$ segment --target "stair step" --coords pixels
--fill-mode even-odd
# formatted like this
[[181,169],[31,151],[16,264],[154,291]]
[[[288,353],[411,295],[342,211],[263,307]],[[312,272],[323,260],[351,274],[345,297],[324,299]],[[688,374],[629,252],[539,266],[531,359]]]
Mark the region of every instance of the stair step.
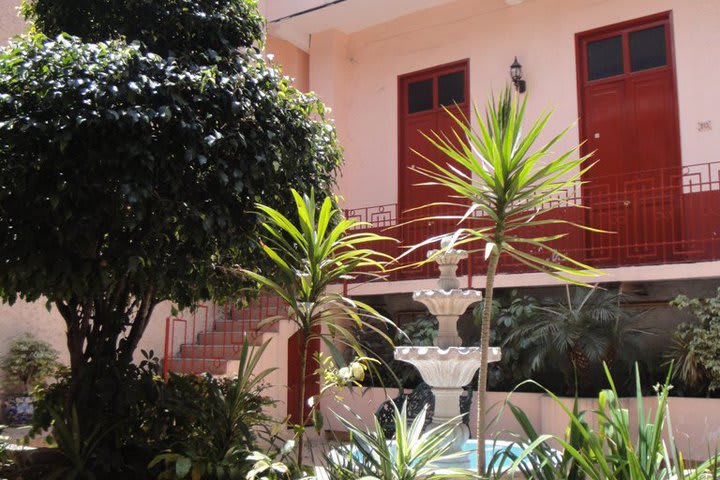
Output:
[[228,360],[205,358],[180,358],[174,357],[168,359],[168,370],[175,373],[188,374],[210,373],[212,375],[225,375],[227,371]]
[[[212,331],[198,334],[197,345],[239,345],[243,344],[246,336],[245,332],[239,331]],[[251,345],[259,345],[262,338],[262,332],[248,332],[247,337]]]
[[185,344],[180,347],[180,356],[184,358],[195,358],[222,359],[227,360],[232,359],[236,360],[240,358],[242,350],[242,344],[220,344],[216,345],[202,344]]
[[214,325],[214,330],[219,332],[222,331],[226,331],[241,332],[245,330],[257,332],[275,332],[279,331],[279,326],[277,322],[274,322],[270,324],[266,324],[260,327],[258,326],[259,322],[251,321],[239,321],[216,321]]

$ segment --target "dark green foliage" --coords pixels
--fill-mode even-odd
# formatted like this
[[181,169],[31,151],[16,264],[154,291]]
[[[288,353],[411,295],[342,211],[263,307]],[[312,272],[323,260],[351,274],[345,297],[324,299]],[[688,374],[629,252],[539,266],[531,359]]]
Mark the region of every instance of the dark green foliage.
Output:
[[[93,426],[84,431],[78,419],[79,411],[66,420],[57,414],[63,407],[65,392],[69,385],[68,380],[38,390],[34,423],[35,432],[52,427],[51,441],[55,440],[63,454],[60,464],[36,466],[38,475],[48,470],[100,475],[106,474],[123,475],[134,479],[156,478],[164,468],[162,462],[148,469],[148,465],[159,452],[169,452],[161,461],[183,458],[191,459],[194,465],[211,464],[220,465],[225,458],[246,468],[245,455],[257,447],[255,427],[267,424],[268,419],[261,410],[271,401],[261,395],[263,375],[259,374],[249,379],[245,374],[235,379],[218,380],[209,376],[171,375],[167,383],[162,380],[157,359],[148,359],[136,366],[130,366],[120,380],[126,387],[113,393],[120,396],[117,413],[109,415],[84,404],[86,421]],[[107,403],[107,399],[89,399],[97,404]],[[79,443],[72,439],[75,432],[81,439]],[[99,397],[110,393],[98,392]]]
[[715,297],[700,299],[692,299],[684,295],[677,296],[670,304],[677,308],[687,310],[692,313],[695,318],[691,321],[685,322],[679,325],[674,332],[674,346],[668,354],[674,363],[673,379],[678,382],[683,389],[690,393],[706,394],[720,391],[720,287]]
[[[492,312],[492,320],[490,332],[490,345],[502,346],[502,356],[500,361],[488,365],[488,385],[492,390],[509,391],[517,384],[531,377],[533,373],[528,362],[528,354],[534,346],[532,339],[523,337],[511,342],[505,341],[511,333],[522,325],[529,323],[537,313],[536,308],[540,303],[536,298],[529,296],[519,296],[516,290],[512,290],[508,295],[501,294],[493,301]],[[473,310],[473,314],[476,324],[480,323],[484,302],[480,302]]]
[[151,302],[169,298],[185,305],[209,295],[209,279],[215,278],[214,264],[256,265],[256,257],[245,240],[255,228],[257,219],[247,213],[258,199],[281,208],[290,201],[288,187],[329,189],[339,159],[332,128],[309,117],[323,112],[319,102],[296,91],[258,56],[237,61],[238,75],[200,67],[181,69],[174,61],[143,53],[136,47],[117,43],[85,44],[65,36],[51,42],[39,36],[14,42],[0,59],[0,257],[4,266],[0,278],[0,292],[11,301],[17,296],[33,301],[42,295],[80,310],[83,299],[97,299],[103,309],[126,308],[122,300],[129,294],[142,301],[147,295]]
[[[179,381],[169,382],[166,386],[160,375],[161,369],[156,358],[152,358],[149,351],[147,359],[136,365],[106,367],[98,374],[90,375],[94,380],[86,390],[91,393],[78,398],[68,414],[63,414],[72,379],[68,376],[49,386],[36,389],[35,414],[33,418],[31,435],[39,434],[44,430],[51,430],[50,442],[55,441],[66,459],[71,460],[61,465],[51,465],[50,469],[65,468],[75,469],[81,464],[86,472],[125,474],[145,479],[146,467],[155,452],[167,447],[169,441],[176,435],[187,435],[192,429],[191,419],[174,413],[167,406],[173,397],[194,398],[199,397],[197,391]],[[66,439],[77,434],[83,440],[77,445]],[[61,426],[57,431],[54,426]]]
[[57,373],[61,365],[58,361],[58,352],[46,342],[39,340],[28,333],[11,342],[8,352],[2,359],[0,366],[3,373],[5,393],[29,394],[35,386]]
[[630,314],[620,306],[621,295],[604,290],[576,287],[573,291],[567,287],[565,300],[545,301],[533,307],[532,315],[513,329],[504,340],[503,344],[522,346],[527,349],[525,356],[530,373],[542,371],[550,364],[558,366],[564,378],[564,394],[573,394],[576,385],[581,395],[595,395],[598,387],[604,381],[603,363],[607,363],[612,370],[619,373],[624,380],[628,378],[633,364],[642,358],[641,341],[650,332],[633,326]]
[[165,56],[179,56],[196,62],[215,61],[231,57],[238,48],[249,48],[262,42],[263,38],[262,19],[257,10],[255,1],[239,0],[24,0],[23,14],[35,24],[36,29],[52,38],[64,32],[79,37],[89,43],[124,38],[129,42],[138,41],[143,43],[149,51]]

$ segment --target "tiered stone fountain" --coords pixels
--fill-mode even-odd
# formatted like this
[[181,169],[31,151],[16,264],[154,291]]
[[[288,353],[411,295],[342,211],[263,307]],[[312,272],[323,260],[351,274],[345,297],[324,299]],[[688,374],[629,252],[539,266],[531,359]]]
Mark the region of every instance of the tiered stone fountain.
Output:
[[[474,374],[480,366],[481,352],[479,347],[461,347],[461,340],[457,332],[457,320],[469,306],[482,300],[482,293],[478,290],[462,290],[456,275],[458,263],[467,257],[467,252],[463,250],[448,249],[448,239],[441,241],[441,250],[428,251],[428,257],[434,257],[440,269],[440,276],[437,284],[439,289],[418,291],[413,294],[414,300],[424,304],[438,320],[439,327],[437,336],[433,347],[399,347],[395,349],[394,356],[398,360],[410,363],[418,369],[423,379],[432,389],[435,399],[433,425],[441,424],[460,415],[459,399],[465,385],[470,383]],[[470,437],[469,429],[462,423],[456,427],[452,451],[460,451],[463,445]],[[488,362],[500,361],[500,348],[490,347]]]

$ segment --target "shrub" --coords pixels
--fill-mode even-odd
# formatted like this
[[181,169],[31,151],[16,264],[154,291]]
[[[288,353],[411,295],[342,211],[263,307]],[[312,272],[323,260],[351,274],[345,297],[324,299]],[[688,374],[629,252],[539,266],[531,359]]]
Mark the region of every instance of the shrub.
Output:
[[[49,442],[58,444],[62,453],[59,463],[45,467],[56,471],[75,472],[78,478],[90,473],[97,476],[103,473],[137,479],[155,479],[161,474],[168,478],[170,470],[179,468],[181,474],[188,461],[196,469],[202,469],[211,478],[225,478],[211,475],[213,468],[236,464],[246,470],[245,455],[256,448],[257,434],[268,426],[269,420],[262,409],[272,402],[261,394],[264,372],[248,377],[248,368],[256,366],[255,356],[246,353],[238,377],[231,379],[217,379],[207,375],[171,375],[166,383],[162,380],[160,365],[150,352],[145,352],[146,358],[138,365],[116,373],[118,381],[126,384],[121,391],[98,392],[98,395],[117,395],[124,415],[105,415],[100,409],[85,413],[95,426],[87,435],[83,435],[77,422],[77,414],[72,414],[69,422],[57,415],[64,406],[65,391],[70,385],[66,377],[55,384],[37,389],[36,412],[33,422],[33,434],[50,428]],[[150,462],[162,452],[161,457],[149,468]],[[45,470],[38,470],[38,475],[44,474]]]
[[689,311],[695,318],[678,326],[674,333],[675,345],[668,355],[674,364],[673,378],[689,390],[700,393],[708,393],[720,390],[720,288],[718,288],[716,296],[704,299],[690,298],[684,295],[677,296],[671,303],[676,308]]
[[56,374],[61,365],[58,361],[58,352],[48,343],[38,339],[30,334],[26,334],[13,341],[10,345],[8,353],[3,357],[0,367],[4,375],[4,387],[6,393],[29,394],[35,387],[46,379]]

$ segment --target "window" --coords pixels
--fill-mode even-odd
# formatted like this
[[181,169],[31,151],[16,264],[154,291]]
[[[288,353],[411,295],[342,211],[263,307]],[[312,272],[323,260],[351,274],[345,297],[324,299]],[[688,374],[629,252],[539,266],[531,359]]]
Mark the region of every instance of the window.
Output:
[[602,38],[590,39],[584,44],[587,70],[587,81],[593,81],[667,66],[670,62],[666,39],[668,34],[667,25],[655,22],[641,26],[635,25],[609,34],[605,33]]
[[420,78],[409,81],[406,85],[407,114],[412,114],[435,110],[440,110],[444,107],[463,104],[466,102],[466,70],[458,70],[454,68],[448,72],[424,73]]
[[430,110],[434,108],[433,95],[433,79],[422,80],[408,84],[408,113],[415,113],[426,110]]
[[666,65],[667,61],[665,32],[665,28],[663,25],[655,27],[636,31],[629,34],[630,46],[630,54],[631,68],[632,72],[650,69]]
[[595,41],[589,42],[587,46],[588,78],[591,81],[623,74],[624,69],[623,62],[622,35],[616,36]]
[[459,71],[439,76],[438,79],[438,86],[439,106],[451,106],[455,104],[460,104],[465,102],[465,71]]

